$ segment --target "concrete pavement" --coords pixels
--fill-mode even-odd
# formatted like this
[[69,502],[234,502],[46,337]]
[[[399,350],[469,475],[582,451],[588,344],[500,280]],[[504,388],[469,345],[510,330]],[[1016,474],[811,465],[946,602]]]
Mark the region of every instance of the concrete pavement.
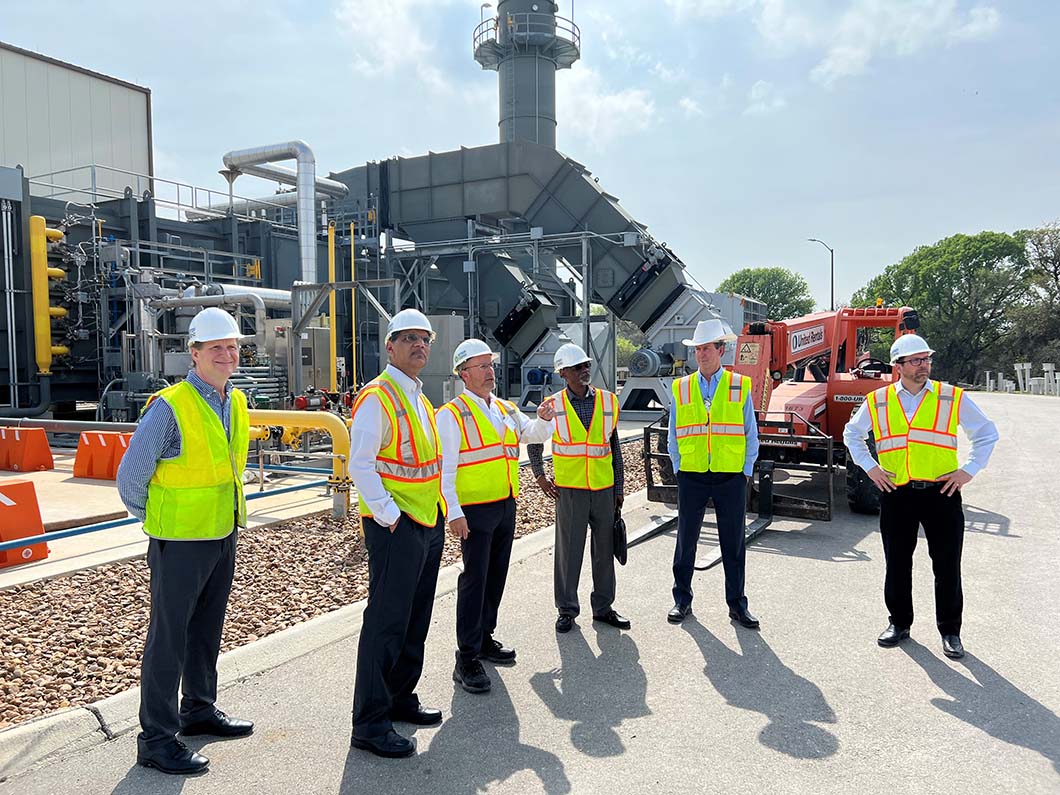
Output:
[[[933,622],[930,567],[923,544],[917,554],[914,584],[918,617],[911,640],[896,649],[877,648],[874,638],[887,622],[882,597],[883,558],[875,518],[849,515],[841,504],[832,523],[778,522],[748,552],[748,597],[763,626],[761,633],[734,626],[726,617],[720,570],[696,574],[694,617],[678,628],[667,624],[673,534],[636,546],[619,574],[617,608],[634,621],[630,633],[595,626],[583,615],[570,635],[554,634],[548,534],[523,539],[539,546],[512,568],[497,636],[519,649],[519,663],[511,669],[490,669],[495,689],[485,697],[466,694],[452,685],[455,600],[451,569],[442,577],[419,695],[426,703],[444,708],[447,720],[438,728],[414,730],[420,752],[412,759],[388,762],[348,748],[358,620],[353,607],[308,623],[331,623],[331,636],[296,627],[313,642],[290,638],[290,648],[265,665],[249,659],[248,647],[225,657],[244,655],[244,678],[222,690],[219,706],[258,723],[254,736],[236,741],[193,742],[213,760],[209,774],[192,779],[173,778],[135,766],[135,727],[115,721],[116,739],[62,755],[0,784],[0,795],[58,793],[532,793],[844,792],[885,789],[890,793],[962,790],[981,792],[1057,792],[1060,786],[1060,679],[1057,675],[1060,581],[1055,575],[1060,543],[1055,527],[1056,443],[1049,430],[1060,426],[1060,402],[1049,398],[993,394],[974,397],[1001,428],[1002,440],[988,469],[964,490],[968,522],[964,550],[966,659],[954,662],[942,656]],[[587,604],[590,578],[585,570],[581,592]]]

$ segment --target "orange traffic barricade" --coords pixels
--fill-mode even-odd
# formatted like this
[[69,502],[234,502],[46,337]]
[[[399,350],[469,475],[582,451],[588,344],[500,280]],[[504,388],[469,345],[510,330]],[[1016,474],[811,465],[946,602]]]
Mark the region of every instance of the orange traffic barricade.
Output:
[[74,476],[81,478],[104,479],[112,480],[116,478],[118,467],[127,449],[131,433],[87,431],[81,433],[74,464]]
[[[33,483],[27,480],[0,480],[0,541],[11,541],[41,535],[45,533]],[[21,547],[0,551],[0,568],[26,563],[35,560],[42,560],[48,557],[49,551],[46,543],[37,543]]]
[[16,471],[33,471],[54,469],[54,461],[44,428],[36,428],[0,427],[0,469]]

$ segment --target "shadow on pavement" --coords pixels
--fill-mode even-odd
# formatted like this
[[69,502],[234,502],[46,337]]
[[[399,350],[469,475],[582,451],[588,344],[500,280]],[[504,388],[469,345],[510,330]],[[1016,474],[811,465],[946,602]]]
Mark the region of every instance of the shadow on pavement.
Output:
[[1021,536],[1010,534],[1010,519],[1006,516],[977,507],[966,504],[964,506],[966,532],[984,534],[1010,538],[1021,538]]
[[759,734],[759,742],[772,749],[798,759],[818,759],[832,756],[838,749],[838,739],[816,723],[836,723],[836,716],[819,687],[783,664],[758,631],[737,629],[741,653],[734,652],[691,616],[681,624],[699,646],[705,662],[705,673],[711,684],[730,706],[764,714],[770,722]]
[[[457,688],[453,696],[451,712],[435,733],[427,750],[408,760],[384,760],[352,748],[347,757],[339,791],[340,795],[424,792],[434,795],[454,795],[484,792],[495,782],[503,782],[525,769],[535,774],[549,795],[566,795],[572,790],[560,760],[555,754],[520,742],[519,722],[513,703],[500,675],[491,670],[492,690],[486,695],[471,695]],[[399,733],[408,734],[409,726],[398,725]]]
[[[1060,717],[1016,687],[981,660],[970,654],[952,665],[937,656],[917,641],[905,641],[901,647],[907,654],[949,698],[934,698],[930,702],[943,711],[1006,743],[1035,751],[1051,762],[1055,770],[1060,774]],[[953,665],[960,665],[967,669],[967,675]]]
[[596,628],[596,636],[601,655],[594,654],[580,626],[576,626],[568,635],[556,636],[561,658],[560,668],[547,672],[536,672],[530,678],[531,687],[557,719],[571,722],[571,742],[578,751],[595,758],[619,756],[626,750],[616,730],[624,720],[651,714],[646,702],[647,677],[639,661],[639,649],[628,634],[612,628]]

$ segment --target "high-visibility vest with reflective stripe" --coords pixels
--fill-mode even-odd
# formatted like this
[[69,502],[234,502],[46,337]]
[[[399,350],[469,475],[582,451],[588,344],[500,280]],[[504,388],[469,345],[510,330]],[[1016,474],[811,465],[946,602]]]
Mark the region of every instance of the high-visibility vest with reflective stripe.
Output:
[[[431,527],[435,525],[439,508],[445,511],[441,490],[441,471],[440,446],[435,419],[435,410],[425,395],[420,396],[431,425],[426,430],[401,386],[385,372],[362,388],[352,409],[353,417],[368,395],[375,395],[383,409],[385,417],[382,445],[376,456],[376,469],[386,490],[393,498],[399,509],[420,524]],[[372,513],[362,497],[357,495],[361,517],[371,517]]]
[[614,475],[610,440],[618,422],[619,412],[617,395],[608,391],[597,388],[592,419],[588,431],[575,412],[565,390],[552,396],[556,405],[555,427],[552,439],[552,452],[555,484],[560,487],[592,490],[596,491],[612,487],[614,483]]
[[894,384],[875,390],[869,397],[868,405],[879,463],[883,469],[894,474],[894,482],[899,486],[914,480],[932,481],[958,469],[957,434],[960,401],[964,390],[935,380],[933,390],[925,387],[926,391],[911,421],[907,420]]
[[161,397],[169,404],[180,431],[181,449],[177,458],[160,460],[149,483],[144,532],[159,539],[202,540],[225,538],[237,525],[246,526],[246,507],[242,480],[247,458],[249,442],[249,418],[245,395],[234,387],[228,392],[231,405],[230,427],[231,439],[226,434],[219,416],[190,382],[184,381],[156,392],[147,403]]
[[[461,431],[461,438],[456,479],[456,494],[461,505],[472,505],[499,501],[519,495],[519,437],[513,428],[506,423],[503,440],[493,424],[476,402],[464,393],[438,409],[453,414]],[[518,411],[514,403],[491,397],[505,419]]]
[[723,370],[708,411],[703,398],[698,371],[672,382],[672,392],[674,397],[676,433],[681,471],[701,473],[706,472],[740,472],[744,468],[746,452],[746,439],[744,423],[744,402],[750,399],[751,379],[728,370]]

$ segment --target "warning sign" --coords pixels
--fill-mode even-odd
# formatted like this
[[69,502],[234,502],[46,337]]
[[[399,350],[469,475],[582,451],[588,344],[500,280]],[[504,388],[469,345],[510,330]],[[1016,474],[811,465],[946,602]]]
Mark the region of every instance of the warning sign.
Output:
[[739,348],[737,364],[754,365],[758,364],[761,351],[761,343],[745,342]]

